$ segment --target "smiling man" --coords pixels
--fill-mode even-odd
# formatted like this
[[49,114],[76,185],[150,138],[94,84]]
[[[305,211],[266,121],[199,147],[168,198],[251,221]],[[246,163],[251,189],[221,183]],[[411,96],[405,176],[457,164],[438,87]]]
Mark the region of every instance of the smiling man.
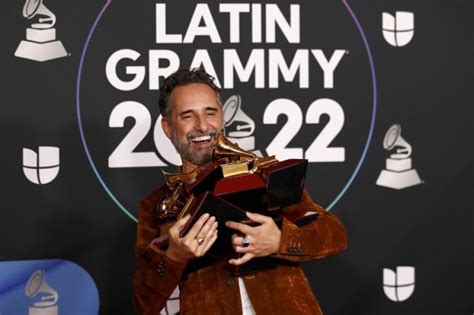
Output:
[[[163,115],[162,126],[166,135],[170,139],[180,155],[183,163],[181,171],[186,173],[191,171],[195,168],[204,164],[211,162],[214,140],[217,135],[223,128],[223,114],[219,96],[219,91],[216,86],[197,82],[174,87],[171,82],[173,76],[168,79],[169,85],[165,85],[162,92],[165,96],[160,100],[161,108],[163,108]],[[175,74],[177,82],[179,82],[181,71]],[[171,89],[173,86],[172,93],[168,94],[164,89]],[[213,83],[209,77],[209,84]]]
[[[305,190],[300,203],[284,210],[299,217],[310,211],[319,213],[318,219],[300,227],[285,218],[279,228],[271,217],[247,212],[248,219],[258,224],[251,226],[236,222],[226,222],[227,227],[236,230],[236,234],[231,238],[234,251],[244,254],[238,259],[221,259],[205,255],[216,239],[219,227],[214,217],[205,214],[200,217],[183,238],[178,235],[188,220],[188,216],[176,221],[179,210],[172,213],[160,211],[161,202],[173,193],[167,186],[163,185],[141,201],[136,244],[137,269],[133,281],[134,303],[141,314],[158,314],[178,284],[180,288],[180,314],[323,314],[300,265],[300,261],[322,258],[343,251],[347,244],[347,236],[344,226],[335,216],[313,202]],[[223,115],[219,91],[211,76],[199,69],[186,70],[182,69],[168,77],[160,90],[159,107],[163,116],[162,125],[164,132],[171,140],[181,157],[183,163],[178,172],[184,173],[191,183],[198,170],[206,166],[212,161],[212,154],[215,138],[223,128]],[[277,262],[277,268],[235,278],[228,269],[229,265],[242,265],[257,257],[270,257]],[[160,236],[160,225],[170,223],[168,248],[159,248],[157,240]]]

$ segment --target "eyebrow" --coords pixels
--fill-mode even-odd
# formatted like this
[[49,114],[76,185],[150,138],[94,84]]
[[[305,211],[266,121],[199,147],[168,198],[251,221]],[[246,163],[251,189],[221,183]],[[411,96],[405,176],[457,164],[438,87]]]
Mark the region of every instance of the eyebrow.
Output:
[[182,117],[193,112],[193,110],[187,110],[182,112],[178,115],[181,117]]

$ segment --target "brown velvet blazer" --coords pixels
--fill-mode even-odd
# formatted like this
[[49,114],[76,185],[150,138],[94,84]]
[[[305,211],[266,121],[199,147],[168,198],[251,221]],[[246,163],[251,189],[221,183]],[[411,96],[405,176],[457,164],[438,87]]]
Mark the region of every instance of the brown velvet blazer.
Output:
[[[229,271],[227,259],[218,260],[207,266],[192,272],[183,273],[187,266],[176,262],[168,258],[164,251],[150,244],[153,239],[159,236],[159,220],[155,208],[168,192],[166,187],[162,186],[141,201],[137,232],[136,251],[137,267],[133,280],[134,303],[140,314],[158,314],[178,284],[180,288],[180,314],[242,314],[242,309],[238,281]],[[298,262],[326,257],[343,251],[347,245],[347,233],[342,223],[332,213],[326,212],[323,208],[312,201],[306,190],[300,203],[289,208],[288,212],[302,215],[308,211],[320,212],[318,219],[299,228],[289,220],[284,219],[281,227],[282,233],[280,251],[273,256],[282,260],[277,268],[248,275],[242,277],[256,314],[322,314],[321,309]]]

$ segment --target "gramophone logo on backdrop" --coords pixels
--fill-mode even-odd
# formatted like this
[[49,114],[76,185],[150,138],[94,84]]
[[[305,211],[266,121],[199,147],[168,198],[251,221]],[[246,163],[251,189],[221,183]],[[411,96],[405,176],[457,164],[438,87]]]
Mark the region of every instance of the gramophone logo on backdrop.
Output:
[[411,266],[399,266],[396,268],[396,272],[388,268],[383,268],[383,287],[385,295],[391,300],[395,302],[401,302],[406,300],[413,294],[415,287],[415,268]]
[[56,40],[56,30],[54,26],[56,22],[56,16],[44,5],[43,0],[27,0],[23,8],[23,16],[29,20],[37,17],[37,23],[32,23],[30,27],[26,29],[26,40],[22,40],[17,49],[14,55],[23,58],[41,62],[64,57],[68,55],[61,41]]
[[52,260],[10,261],[0,263],[0,314],[37,315],[97,315],[99,311],[99,297],[97,287],[88,273],[78,265],[69,261],[56,259]]
[[31,149],[23,148],[23,170],[25,177],[33,183],[42,185],[47,184],[53,181],[59,173],[60,165],[60,156],[59,158],[60,151],[58,147],[40,146],[37,153]]
[[223,106],[225,131],[227,137],[231,142],[235,143],[245,150],[250,151],[259,156],[263,156],[260,150],[255,150],[255,138],[253,134],[255,130],[255,122],[241,109],[241,99],[240,95],[234,95],[229,97]]
[[389,13],[383,12],[382,17],[382,23],[383,35],[386,41],[391,45],[397,47],[401,47],[407,45],[412,39],[414,35],[414,14],[410,12],[397,11],[395,14],[395,17]]
[[386,150],[392,150],[397,146],[396,153],[391,154],[389,158],[386,159],[386,169],[382,170],[376,182],[377,185],[395,189],[401,189],[420,184],[422,182],[416,170],[412,168],[412,161],[410,157],[411,156],[412,148],[409,143],[404,140],[401,136],[401,127],[398,123],[389,128],[384,138],[383,145]]
[[29,315],[58,315],[58,308],[57,304],[59,296],[58,292],[49,285],[46,281],[46,273],[44,269],[38,269],[31,275],[29,279],[25,288],[25,294],[32,299],[36,297],[40,301],[33,302],[33,305],[29,307]]

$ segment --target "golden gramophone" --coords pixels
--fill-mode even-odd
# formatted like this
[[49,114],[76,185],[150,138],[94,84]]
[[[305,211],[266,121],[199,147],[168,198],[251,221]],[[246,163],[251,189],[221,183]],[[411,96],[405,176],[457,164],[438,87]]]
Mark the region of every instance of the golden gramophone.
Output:
[[221,133],[216,138],[213,154],[214,159],[228,158],[233,162],[222,164],[221,167],[223,172],[223,176],[226,177],[244,174],[252,174],[262,168],[278,162],[275,156],[265,157],[259,157],[252,153],[242,149],[237,145],[231,142]]

